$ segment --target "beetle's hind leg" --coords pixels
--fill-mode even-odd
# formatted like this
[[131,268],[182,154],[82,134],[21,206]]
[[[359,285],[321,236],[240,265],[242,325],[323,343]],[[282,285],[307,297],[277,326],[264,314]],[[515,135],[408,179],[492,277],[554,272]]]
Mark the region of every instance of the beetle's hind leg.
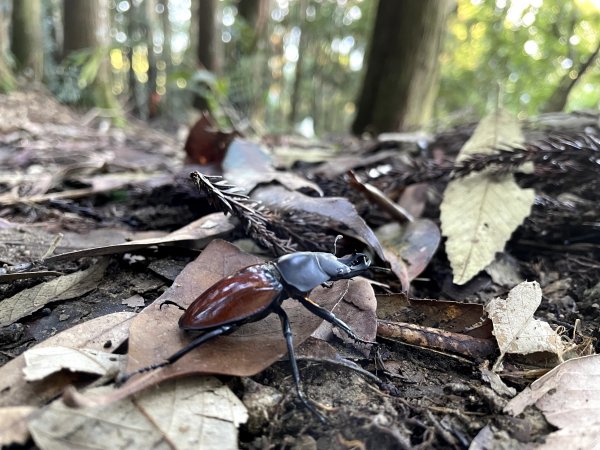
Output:
[[154,370],[170,365],[200,345],[220,335],[232,332],[238,326],[232,325],[224,325],[207,332],[197,337],[183,348],[170,356],[163,362],[151,365],[141,368],[129,373],[125,373],[118,376],[116,381],[117,387],[128,381],[132,376]]
[[281,307],[278,307],[274,310],[280,318],[283,332],[286,341],[288,352],[288,356],[290,363],[293,377],[298,397],[305,406],[310,411],[323,423],[327,423],[326,417],[318,411],[308,398],[307,398],[302,390],[299,372],[293,344],[293,337],[288,316]]
[[344,331],[349,336],[356,341],[363,343],[363,344],[378,345],[378,342],[368,341],[360,337],[344,322],[338,318],[331,312],[315,303],[307,297],[296,297],[309,311]]

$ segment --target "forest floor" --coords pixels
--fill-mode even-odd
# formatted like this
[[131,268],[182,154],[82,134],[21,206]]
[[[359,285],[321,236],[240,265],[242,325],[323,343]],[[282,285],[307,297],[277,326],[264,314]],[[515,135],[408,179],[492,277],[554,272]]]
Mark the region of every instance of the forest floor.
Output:
[[[227,275],[229,248],[213,242],[200,268],[189,268],[201,249],[218,236],[247,251],[260,251],[238,227],[230,226],[188,178],[191,171],[222,175],[221,164],[185,164],[184,140],[133,120],[126,129],[115,129],[96,110],[82,116],[38,92],[22,92],[0,97],[0,264],[0,383],[0,415],[7,426],[0,428],[0,444],[19,443],[12,448],[213,448],[181,443],[176,436],[204,426],[199,442],[209,442],[211,433],[218,433],[215,448],[364,449],[428,448],[557,448],[558,430],[573,430],[549,420],[542,407],[528,406],[523,412],[507,409],[510,400],[563,360],[592,358],[598,349],[600,297],[600,234],[595,200],[565,182],[553,198],[570,195],[571,210],[551,202],[535,204],[536,211],[507,243],[504,269],[480,273],[463,286],[452,284],[452,272],[438,232],[427,231],[424,244],[406,239],[401,242],[428,247],[426,260],[402,282],[392,273],[375,273],[376,282],[344,285],[347,298],[366,288],[371,304],[336,305],[335,312],[364,335],[377,336],[378,348],[359,348],[336,332],[321,329],[307,339],[320,323],[301,326],[304,316],[291,320],[296,339],[305,339],[298,351],[302,383],[308,397],[322,406],[328,422],[324,424],[297,401],[282,336],[263,338],[265,347],[273,346],[275,352],[265,357],[260,338],[243,352],[225,349],[229,357],[208,356],[228,369],[212,370],[186,366],[159,381],[197,372],[218,374],[211,392],[224,385],[244,404],[233,401],[219,408],[244,411],[218,420],[233,424],[227,432],[208,429],[210,422],[193,415],[174,432],[160,425],[173,420],[174,412],[155,421],[134,401],[148,423],[130,425],[153,435],[151,443],[108,428],[128,426],[128,416],[97,419],[70,430],[59,430],[46,413],[67,385],[75,384],[82,395],[95,378],[72,369],[55,372],[39,381],[23,382],[24,352],[42,343],[126,354],[130,321],[143,310],[159,311],[153,301],[171,294],[180,285],[197,295],[209,278]],[[404,205],[413,214],[439,226],[439,205],[447,180],[430,167],[432,160],[445,170],[474,129],[468,126],[432,137],[426,149],[415,136],[405,135],[376,143],[341,137],[334,142],[311,142],[294,137],[264,137],[262,143],[288,164],[274,175],[254,168],[244,147],[238,163],[227,162],[229,183],[245,186],[258,177],[311,191],[349,199],[372,228],[394,221],[375,202],[349,187],[344,169],[350,168],[388,194],[404,190],[402,170],[427,167]],[[539,282],[544,297],[534,316],[559,331],[564,353],[503,354],[504,366],[492,368],[501,353],[482,308],[524,280]],[[145,333],[129,340],[129,349],[151,346],[133,367],[170,352],[170,347],[148,321],[141,323]],[[356,240],[343,239],[350,252],[372,239],[351,214],[342,221]],[[322,249],[331,248],[335,235],[316,230],[313,219],[303,239]],[[570,369],[585,379],[587,395],[600,397],[600,370]],[[572,133],[598,134],[598,116],[573,117]],[[178,340],[176,308],[162,308],[164,319]],[[199,229],[180,239],[168,234],[204,218]],[[417,326],[400,337],[384,330],[387,323]],[[590,425],[582,445],[600,440]],[[549,132],[536,128],[526,138],[544,139]],[[143,386],[156,393],[165,384],[150,380]],[[194,281],[182,270],[209,270]],[[261,370],[236,366],[236,358],[258,366]],[[410,283],[409,295],[400,294],[404,282]],[[80,252],[69,258],[51,258],[71,252]],[[565,402],[576,402],[576,394],[567,394]],[[138,246],[111,247],[143,240]],[[305,208],[304,221],[316,213]],[[8,408],[28,406],[23,412]],[[218,342],[209,349],[220,352]],[[342,147],[343,154],[328,151]]]

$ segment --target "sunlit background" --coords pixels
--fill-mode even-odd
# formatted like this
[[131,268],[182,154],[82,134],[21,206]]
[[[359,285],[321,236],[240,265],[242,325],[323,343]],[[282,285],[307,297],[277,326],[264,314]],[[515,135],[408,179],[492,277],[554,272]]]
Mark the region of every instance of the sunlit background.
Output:
[[[288,131],[301,124],[308,133],[345,132],[355,112],[355,102],[363,75],[363,67],[377,3],[372,0],[272,0],[264,30],[251,54],[243,51],[248,30],[238,11],[235,0],[219,0],[216,19],[218,40],[217,57],[218,69],[209,74],[194,64],[193,7],[191,0],[153,0],[150,12],[142,0],[111,0],[111,35],[110,62],[114,79],[113,92],[133,109],[143,109],[145,84],[152,78],[152,93],[162,116],[177,117],[189,104],[190,92],[209,92],[220,103],[226,103],[266,131]],[[551,97],[560,85],[572,84],[566,103],[566,110],[598,108],[600,101],[600,63],[596,57],[600,40],[600,0],[458,0],[455,12],[451,15],[441,60],[441,82],[435,110],[435,126],[478,118],[499,103],[523,118],[547,110]],[[61,99],[75,98],[66,92],[74,87],[63,79],[49,84]]]

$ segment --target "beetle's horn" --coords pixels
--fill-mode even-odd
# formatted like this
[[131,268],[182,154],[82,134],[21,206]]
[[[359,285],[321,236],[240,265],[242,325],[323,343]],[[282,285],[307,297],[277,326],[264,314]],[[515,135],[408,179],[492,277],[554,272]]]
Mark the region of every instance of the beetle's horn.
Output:
[[341,239],[343,239],[343,235],[339,234],[340,235],[337,235],[334,241],[333,248],[333,254],[337,256],[337,242]]

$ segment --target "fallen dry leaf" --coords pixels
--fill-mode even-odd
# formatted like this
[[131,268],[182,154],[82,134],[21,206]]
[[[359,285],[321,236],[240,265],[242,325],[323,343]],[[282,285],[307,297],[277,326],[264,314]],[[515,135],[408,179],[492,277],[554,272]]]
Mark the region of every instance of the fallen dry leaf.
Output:
[[26,367],[23,370],[25,380],[30,381],[37,381],[45,378],[52,374],[65,369],[74,372],[81,372],[103,376],[109,373],[118,374],[120,369],[124,369],[126,358],[124,355],[118,355],[91,349],[82,349],[70,348],[62,346],[54,346],[52,347],[35,347],[25,352],[24,355]]
[[[240,252],[237,248],[228,242],[217,239],[210,244],[196,260],[186,266],[169,290],[137,316],[132,323],[130,331],[128,372],[162,361],[189,343],[190,338],[179,330],[177,322],[182,313],[178,308],[171,306],[160,309],[160,305],[166,301],[173,301],[185,307],[191,303],[205,290],[224,277],[246,266],[263,262],[258,257]],[[123,386],[104,397],[90,400],[98,404],[109,403],[166,380],[185,375],[205,373],[250,376],[263,370],[288,352],[278,316],[272,314],[258,322],[246,324],[234,333],[208,341],[170,366],[134,377]],[[299,302],[288,300],[282,304],[289,317],[294,337],[294,344],[298,345],[311,335],[323,320],[306,310]],[[330,311],[348,291],[348,280],[334,282],[331,288],[318,288],[313,291],[310,298]]]
[[385,295],[379,294],[377,298],[377,318],[390,321],[411,323],[429,327],[439,328],[443,330],[484,339],[493,339],[491,331],[491,320],[483,318],[484,314],[483,306],[479,304],[439,300],[417,299],[410,299],[404,294],[393,294]]
[[494,372],[487,368],[487,360],[486,362],[486,367],[480,367],[479,369],[481,373],[483,381],[487,382],[495,393],[499,395],[511,398],[516,395],[516,388],[507,386],[498,374]]
[[[124,342],[128,335],[129,323],[136,314],[132,312],[120,312],[100,317],[77,325],[45,340],[32,348],[40,348],[52,346],[62,346],[74,348],[85,348],[108,351],[116,349]],[[25,365],[25,357],[21,354],[0,368],[0,407],[25,405],[40,406],[60,393],[65,386],[72,382],[73,375],[62,372],[43,381],[28,384],[23,377],[23,369]],[[4,422],[0,422],[0,436],[5,432]]]
[[[377,332],[377,320],[376,315],[377,303],[374,291],[368,280],[360,278],[350,280],[348,292],[344,297],[342,301],[337,304],[332,311],[336,316],[350,326],[351,329],[364,339],[370,341],[375,341]],[[352,343],[356,342],[344,333],[336,329],[328,322],[324,321],[311,336],[327,341],[335,334],[345,342]],[[370,349],[366,349],[363,353],[368,354]]]
[[391,218],[401,223],[410,222],[414,220],[413,215],[394,202],[383,192],[372,184],[361,181],[355,173],[350,170],[346,175],[349,182],[350,186],[362,193],[365,198],[371,203],[375,204]]
[[[490,174],[489,170],[471,174],[462,178],[450,181],[444,193],[444,198],[440,207],[440,218],[443,235],[447,237],[446,249],[453,271],[453,282],[460,285],[465,284],[494,260],[495,254],[503,250],[506,242],[515,230],[529,214],[535,197],[534,189],[523,189],[518,186],[512,174],[501,175]],[[518,121],[502,110],[498,110],[483,119],[457,157],[457,163],[476,153],[493,153],[495,149],[502,145],[520,145],[524,140]]]
[[493,449],[506,450],[516,449],[523,450],[534,450],[538,447],[532,443],[524,443],[510,436],[508,432],[491,425],[485,425],[478,433],[470,444],[468,450],[489,450]]
[[484,308],[493,322],[494,332],[501,354],[493,369],[500,364],[505,354],[509,353],[524,354],[539,352],[548,352],[556,355],[560,358],[566,349],[559,335],[545,322],[534,318],[533,315],[541,303],[542,292],[538,282],[523,282],[509,292],[507,299],[495,298]]
[[[238,449],[237,427],[247,421],[247,412],[242,402],[221,382],[211,377],[194,377],[165,383],[160,389],[147,391],[132,399],[126,399],[108,406],[77,409],[66,407],[61,400],[55,401],[41,414],[29,421],[29,428],[36,445],[43,450],[72,448],[148,449],[152,448],[220,450]],[[103,387],[90,390],[91,395],[102,395],[113,388]]]
[[382,163],[386,160],[390,159],[397,158],[398,154],[398,149],[392,150],[381,150],[369,155],[349,155],[351,156],[340,155],[329,161],[323,163],[310,170],[310,173],[314,175],[319,175],[330,178],[335,178],[345,173],[349,170],[375,165],[377,163]]
[[221,164],[227,147],[235,136],[234,132],[227,131],[219,129],[217,122],[208,112],[202,112],[200,118],[191,129],[186,140],[184,148],[187,155],[188,161],[202,165],[214,163]]
[[25,445],[28,440],[30,435],[27,426],[27,418],[37,409],[29,406],[13,406],[0,408],[0,423],[2,424],[0,427],[0,448],[4,448],[12,444],[18,444]]
[[[310,197],[296,191],[290,191],[280,186],[268,186],[255,191],[253,198],[274,209],[283,210],[299,210],[322,217],[326,222],[331,222],[330,226],[340,232],[357,239],[370,246],[381,259],[385,260],[384,252],[374,233],[360,216],[354,207],[347,199],[339,197]],[[336,228],[339,223],[343,226]]]
[[121,304],[126,305],[133,308],[136,308],[145,306],[145,302],[144,298],[140,295],[136,294],[124,300],[122,300]]
[[215,238],[224,236],[233,230],[234,226],[226,216],[222,213],[214,213],[203,217],[165,236],[154,238],[142,239],[119,244],[84,249],[57,255],[45,259],[44,263],[53,263],[81,258],[87,256],[98,256],[119,253],[130,252],[156,245],[187,244],[188,248],[201,249],[205,247],[209,241]]
[[[43,224],[27,225],[20,224],[15,227],[0,229],[0,259],[2,263],[14,265],[30,261],[35,261],[41,259],[53,243],[57,236],[55,230],[57,225],[50,223]],[[137,232],[116,228],[102,228],[91,230],[86,233],[78,233],[66,231],[61,232],[62,236],[57,245],[55,253],[63,253],[94,247],[104,247],[134,240],[160,237],[165,236],[164,232],[151,231]]]
[[436,224],[427,219],[417,219],[404,225],[397,223],[392,223],[382,226],[376,231],[376,235],[384,250],[385,259],[389,262],[392,270],[401,282],[403,291],[408,291],[411,281],[424,271],[435,254],[441,238],[439,229]]
[[235,184],[247,192],[251,191],[259,184],[269,183],[275,180],[292,191],[303,188],[309,188],[320,195],[323,195],[321,188],[315,183],[308,180],[290,171],[277,171],[273,166],[273,158],[261,144],[251,141],[236,138],[229,146],[225,157],[222,164],[223,168],[224,178],[231,181],[235,180]]
[[560,430],[550,433],[545,439],[545,443],[537,445],[536,449],[560,450],[567,449],[593,449],[600,445],[600,355],[592,355],[569,360],[556,367],[533,383],[508,403],[504,411],[516,416],[521,414],[527,406],[535,405],[552,425],[556,426]]
[[42,308],[48,303],[75,298],[79,297],[95,289],[102,278],[105,270],[108,265],[108,260],[102,260],[85,270],[62,276],[53,280],[43,283],[22,291],[11,297],[4,300],[0,303],[0,326],[6,326]]

